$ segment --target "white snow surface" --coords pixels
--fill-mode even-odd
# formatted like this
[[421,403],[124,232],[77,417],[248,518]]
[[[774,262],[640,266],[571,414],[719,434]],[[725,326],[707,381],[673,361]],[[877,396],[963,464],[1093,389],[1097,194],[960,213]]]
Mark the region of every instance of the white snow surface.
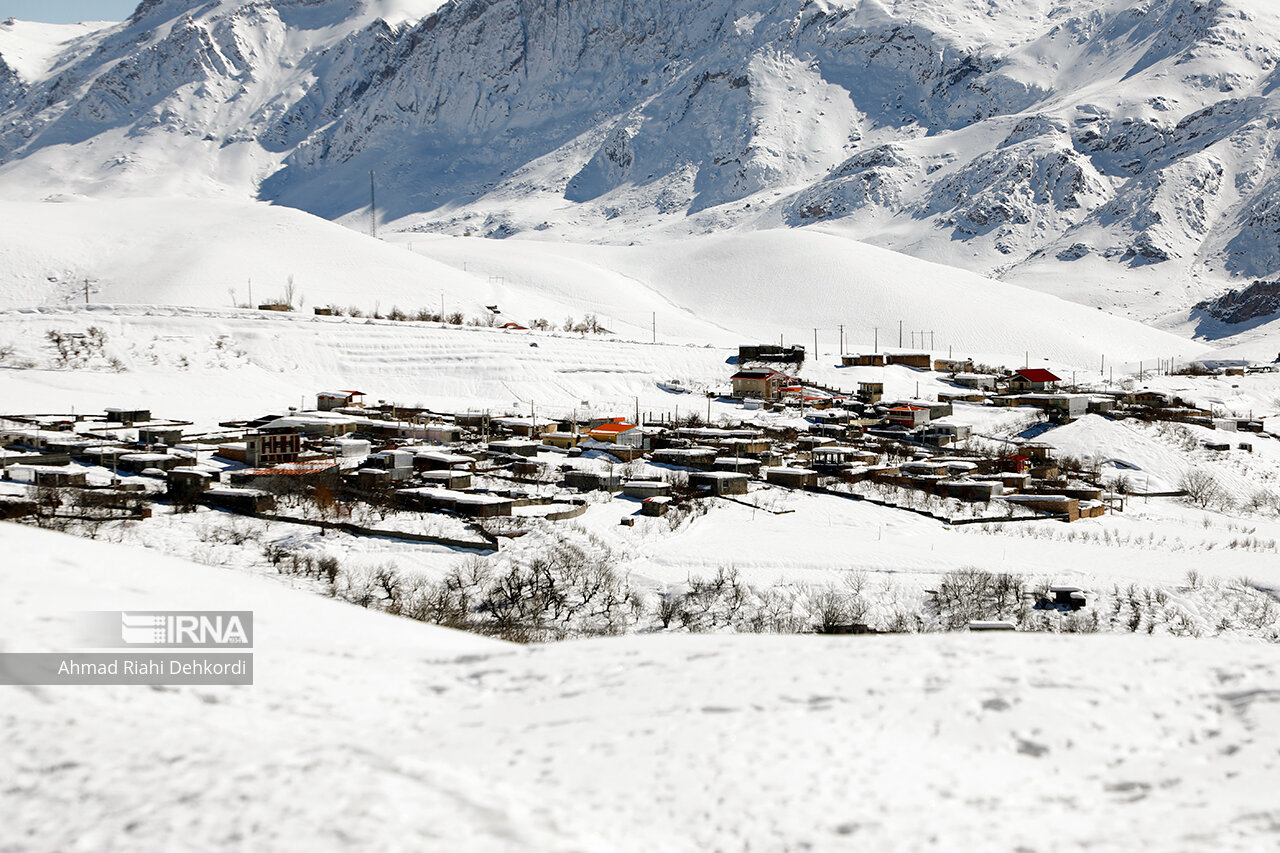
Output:
[[13,18],[0,20],[0,59],[14,71],[23,82],[30,83],[44,77],[54,65],[57,55],[73,41],[92,34],[106,27],[111,26],[111,22],[84,22],[69,24],[21,21]]
[[79,34],[17,22],[0,39],[3,197],[183,195],[272,199],[356,224],[367,217],[369,170],[378,171],[379,213],[393,228],[613,243],[664,241],[717,231],[816,227],[1150,320],[1179,325],[1199,298],[1280,270],[1272,233],[1277,193],[1270,135],[1278,107],[1272,82],[1280,17],[1267,0],[1087,0],[1070,6],[1041,0],[762,2],[610,3],[447,3],[424,0],[220,0],[210,3],[148,2],[129,21]]
[[1259,850],[1272,846],[1279,820],[1271,784],[1280,770],[1280,668],[1267,645],[1130,636],[958,635],[862,638],[687,636],[610,639],[521,648],[395,619],[246,577],[133,549],[2,524],[0,572],[10,603],[0,634],[5,651],[58,651],[73,644],[75,610],[219,605],[255,611],[255,683],[248,687],[5,687],[0,709],[7,842],[14,850],[453,849],[505,851],[822,849]]
[[487,305],[499,306],[498,322],[528,323],[537,316],[559,325],[564,317],[595,313],[611,331],[630,340],[658,340],[726,345],[782,339],[810,345],[818,328],[820,351],[836,362],[841,324],[847,349],[897,346],[900,321],[903,347],[958,351],[985,360],[1020,362],[1032,356],[1055,366],[1093,367],[1104,355],[1114,364],[1175,355],[1185,360],[1208,352],[1208,347],[1093,309],[832,235],[793,230],[699,237],[656,246],[614,247],[401,234],[390,243],[374,240],[293,209],[228,201],[133,199],[0,204],[9,226],[0,238],[0,307],[71,305],[90,302],[228,306],[247,302],[251,285],[255,305],[280,298],[291,275],[304,310],[323,304],[360,307],[367,315],[392,308],[461,311],[467,318],[488,317]]

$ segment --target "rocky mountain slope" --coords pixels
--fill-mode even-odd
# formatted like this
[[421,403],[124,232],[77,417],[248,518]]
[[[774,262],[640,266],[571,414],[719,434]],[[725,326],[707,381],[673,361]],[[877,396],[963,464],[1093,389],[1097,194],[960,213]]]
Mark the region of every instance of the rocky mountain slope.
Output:
[[354,223],[369,217],[369,171],[377,171],[379,215],[400,228],[502,237],[520,234],[623,243],[729,229],[807,227],[828,230],[1150,319],[1172,314],[1233,285],[1280,272],[1280,177],[1275,168],[1280,13],[1264,0],[958,0],[716,0],[597,2],[546,0],[145,0],[127,22],[71,37],[45,67],[26,74],[0,65],[0,193],[27,200],[60,193],[252,195]]

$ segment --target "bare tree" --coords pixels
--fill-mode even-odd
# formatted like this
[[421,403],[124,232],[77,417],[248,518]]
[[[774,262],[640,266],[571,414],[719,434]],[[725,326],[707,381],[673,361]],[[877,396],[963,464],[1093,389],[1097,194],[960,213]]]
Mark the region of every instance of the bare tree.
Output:
[[1213,473],[1203,468],[1193,468],[1185,473],[1179,480],[1179,489],[1185,493],[1186,500],[1193,505],[1203,508],[1221,500],[1225,494],[1222,486]]

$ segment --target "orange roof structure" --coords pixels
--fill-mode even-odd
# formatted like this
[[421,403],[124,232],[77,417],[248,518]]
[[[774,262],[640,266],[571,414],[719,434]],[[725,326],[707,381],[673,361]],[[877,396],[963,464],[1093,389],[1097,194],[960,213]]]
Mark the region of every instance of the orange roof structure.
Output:
[[629,430],[634,429],[637,425],[617,422],[619,423],[604,423],[590,430],[590,434],[595,434],[616,435]]

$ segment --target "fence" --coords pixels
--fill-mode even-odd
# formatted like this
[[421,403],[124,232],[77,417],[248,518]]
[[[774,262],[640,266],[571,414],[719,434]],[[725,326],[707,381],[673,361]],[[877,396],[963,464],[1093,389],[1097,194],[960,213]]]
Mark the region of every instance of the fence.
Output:
[[399,539],[407,541],[442,545],[446,547],[489,552],[499,551],[498,539],[481,530],[475,530],[485,540],[479,542],[396,530],[371,528],[346,522],[333,522],[264,513],[236,513],[268,521],[287,523],[337,530],[353,535]]

